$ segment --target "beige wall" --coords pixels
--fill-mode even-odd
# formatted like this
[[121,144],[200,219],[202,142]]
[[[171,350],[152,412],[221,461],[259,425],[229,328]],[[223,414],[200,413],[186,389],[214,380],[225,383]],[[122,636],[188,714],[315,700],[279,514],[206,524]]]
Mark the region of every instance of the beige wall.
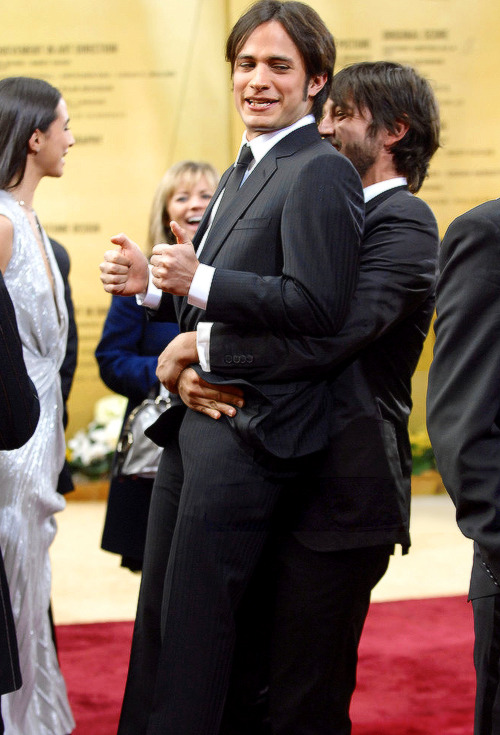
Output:
[[[249,3],[245,0],[111,0],[52,1],[49,5],[20,0],[2,6],[2,40],[0,44],[0,76],[24,74],[46,78],[61,89],[68,105],[77,146],[69,153],[63,180],[43,180],[34,205],[49,234],[67,246],[72,260],[72,284],[80,334],[79,364],[70,404],[70,434],[90,420],[95,400],[107,391],[99,380],[93,355],[109,300],[100,287],[97,268],[112,234],[123,230],[140,243],[144,241],[151,197],[163,170],[181,158],[208,159],[223,171],[233,158],[243,129],[232,107],[230,78],[224,59],[224,42],[228,29]],[[412,64],[432,82],[440,102],[443,124],[443,147],[434,158],[429,179],[419,195],[433,207],[442,235],[453,217],[484,200],[496,197],[500,187],[500,153],[496,142],[500,111],[495,70],[500,66],[500,50],[496,39],[500,18],[500,8],[488,0],[477,0],[473,7],[467,0],[381,0],[376,4],[363,0],[313,0],[310,4],[318,10],[334,33],[338,49],[337,69],[352,61],[386,59]],[[423,425],[426,378],[433,348],[429,338],[414,381],[414,429]]]

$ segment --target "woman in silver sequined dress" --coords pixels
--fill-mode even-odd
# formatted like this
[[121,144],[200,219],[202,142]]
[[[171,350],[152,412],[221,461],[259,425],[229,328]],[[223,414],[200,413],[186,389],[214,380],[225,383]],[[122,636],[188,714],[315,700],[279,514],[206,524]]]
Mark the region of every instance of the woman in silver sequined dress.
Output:
[[1,703],[6,735],[66,735],[74,729],[74,723],[52,638],[48,614],[51,583],[49,548],[56,531],[55,513],[63,509],[66,500],[56,492],[58,476],[64,460],[63,408],[59,376],[59,369],[65,353],[68,320],[62,279],[47,237],[33,208],[33,198],[37,185],[44,176],[59,177],[63,174],[64,156],[75,142],[68,125],[67,107],[59,92],[44,81],[22,77],[0,80],[0,267],[15,308],[27,370],[37,389],[41,409],[39,422],[33,437],[20,449],[0,452],[0,546],[3,551],[16,627],[23,683],[19,690],[2,696]]

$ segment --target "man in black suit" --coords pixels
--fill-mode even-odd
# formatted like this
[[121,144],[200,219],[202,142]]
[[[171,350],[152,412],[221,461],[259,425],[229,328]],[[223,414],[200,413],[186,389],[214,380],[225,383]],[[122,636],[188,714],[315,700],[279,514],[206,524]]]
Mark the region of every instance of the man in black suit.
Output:
[[[194,350],[202,377],[227,384],[224,369],[214,374],[202,353],[209,351],[211,309],[220,310],[212,329],[243,321],[243,331],[256,338],[254,351],[230,351],[229,364],[257,364],[265,359],[265,343],[272,330],[297,336],[306,351],[309,339],[333,335],[342,325],[356,281],[363,208],[361,184],[353,166],[320,138],[316,125],[330,84],[335,54],[333,39],[316,12],[303,3],[261,0],[239,19],[228,39],[227,56],[232,68],[235,103],[246,127],[243,144],[254,161],[240,166],[247,177],[238,190],[239,163],[225,173],[193,241],[199,257],[177,226],[171,225],[181,244],[155,247],[152,260],[154,284],[183,298],[174,299],[182,334],[168,346],[166,361],[176,363]],[[245,406],[228,420],[215,421],[199,412],[171,408],[156,424],[150,434],[165,447],[153,493],[141,589],[128,682],[119,734],[176,732],[185,735],[218,735],[235,639],[235,615],[268,534],[271,514],[284,486],[306,456],[325,446],[329,421],[327,380],[298,374],[289,380],[272,382],[265,376],[258,381],[236,380],[245,393]],[[101,277],[108,291],[125,295],[143,290],[148,274],[140,251],[122,235],[113,240],[121,249],[106,254]],[[163,296],[158,314],[172,321],[171,300]],[[162,606],[161,640],[155,616]],[[179,433],[167,428],[180,423]]]
[[[64,409],[63,414],[63,425],[66,430],[68,422],[67,404],[77,364],[77,356],[78,338],[74,307],[69,279],[69,274],[71,265],[69,255],[65,247],[53,238],[49,238],[64,284],[65,301],[68,313],[68,332],[65,357],[59,370]],[[58,478],[57,491],[64,495],[74,490],[74,484],[70,466],[66,458]],[[49,616],[54,644],[57,651],[57,640],[52,609],[52,603],[49,607]]]
[[[59,372],[64,406],[63,421],[63,427],[67,427],[68,419],[67,404],[72,385],[77,364],[78,336],[71,290],[69,279],[70,265],[70,259],[66,248],[60,243],[52,238],[49,239],[64,283],[65,295],[65,300],[68,312],[68,335],[65,356]],[[74,490],[74,483],[68,462],[65,460],[63,467],[59,476],[57,491],[64,495]]]
[[427,404],[428,429],[440,473],[456,508],[457,523],[463,534],[475,541],[469,597],[472,602],[475,632],[474,659],[477,680],[474,735],[500,734],[500,674],[498,653],[500,645],[500,400],[499,380],[500,370],[500,199],[482,204],[454,220],[445,234],[440,253],[440,273],[437,290],[434,357],[430,368]]
[[[277,559],[272,585],[277,589],[271,634],[270,712],[273,734],[344,735],[351,732],[349,706],[356,679],[357,651],[373,588],[384,574],[396,543],[408,551],[411,469],[408,419],[411,408],[411,378],[417,364],[433,313],[438,234],[436,220],[427,205],[415,196],[427,174],[429,162],[439,143],[439,113],[431,87],[413,69],[389,62],[353,64],[335,75],[319,132],[354,163],[362,179],[366,204],[365,230],[361,247],[359,281],[347,318],[338,335],[309,340],[306,354],[300,340],[267,334],[265,360],[258,365],[231,365],[231,375],[257,379],[264,373],[270,380],[288,379],[298,371],[310,376],[330,374],[332,399],[329,449],[314,457],[276,512],[276,547],[269,552],[267,567]],[[258,579],[248,596],[249,621],[258,620],[260,627],[256,633],[242,627],[237,653],[225,733],[244,733],[232,725],[238,711],[244,711],[250,670],[265,627],[266,611],[257,616]],[[250,336],[218,327],[212,333],[210,352],[211,369],[217,373],[225,364],[228,351],[251,354],[255,346]],[[195,410],[224,412],[227,408],[186,369],[178,384],[183,399]],[[241,718],[253,723],[251,733],[260,733],[253,715]]]
[[[0,450],[11,450],[21,447],[33,435],[38,421],[40,409],[36,390],[26,371],[13,305],[0,272]],[[0,694],[14,691],[22,685],[17,648],[17,642],[8,587],[2,558],[0,553]],[[0,733],[4,732],[3,722],[0,714]]]

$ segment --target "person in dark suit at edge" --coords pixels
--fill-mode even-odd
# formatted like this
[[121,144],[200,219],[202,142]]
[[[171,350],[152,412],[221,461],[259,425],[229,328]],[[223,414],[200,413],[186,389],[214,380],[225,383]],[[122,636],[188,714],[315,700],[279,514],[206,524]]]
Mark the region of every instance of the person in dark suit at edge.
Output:
[[456,519],[461,532],[475,543],[468,600],[472,601],[475,634],[474,649],[476,684],[474,735],[498,735],[500,731],[500,668],[499,664],[500,632],[500,395],[499,385],[500,365],[500,200],[496,199],[482,204],[456,218],[445,233],[440,252],[440,272],[437,290],[434,354],[429,373],[427,404],[427,421],[429,434],[443,482],[456,507]]
[[[335,75],[319,132],[353,162],[362,179],[366,204],[365,228],[361,246],[359,280],[346,321],[337,335],[309,340],[307,354],[301,340],[269,334],[260,363],[226,365],[228,352],[253,354],[254,339],[227,327],[213,329],[210,346],[211,369],[216,373],[225,365],[235,378],[285,380],[299,372],[311,376],[330,370],[332,406],[329,446],[325,452],[315,456],[275,511],[274,545],[261,566],[268,572],[274,562],[275,609],[256,615],[259,580],[254,579],[247,598],[249,627],[258,622],[255,633],[241,625],[223,734],[259,733],[258,716],[245,710],[245,694],[265,627],[266,615],[271,620],[270,717],[273,735],[346,735],[351,732],[349,708],[356,681],[357,651],[373,588],[386,571],[395,543],[408,551],[412,459],[408,434],[408,420],[411,408],[411,382],[433,314],[438,238],[437,224],[429,207],[415,195],[427,175],[430,160],[439,145],[439,111],[430,84],[411,68],[390,62],[369,62],[351,65]],[[229,408],[220,403],[219,389],[208,391],[191,368],[187,368],[177,384],[181,395],[189,407],[215,417]]]
[[[78,337],[74,307],[69,279],[70,265],[71,265],[69,255],[65,247],[57,241],[48,237],[59,269],[63,279],[65,300],[68,313],[68,332],[65,356],[59,371],[61,382],[61,389],[63,400],[63,425],[66,430],[68,422],[67,404],[72,385],[77,364]],[[66,458],[58,478],[57,492],[65,495],[75,489],[70,466]],[[49,616],[54,644],[57,653],[57,638],[53,615],[52,604],[49,605]]]
[[[28,375],[26,369],[13,305],[0,272],[0,450],[12,450],[20,447],[28,441],[34,432],[39,418],[40,408],[36,389]],[[18,657],[16,633],[12,612],[9,591],[0,549],[0,694],[18,690],[22,683]],[[5,732],[0,709],[0,733]]]
[[[69,279],[70,265],[70,260],[67,250],[62,244],[52,238],[49,238],[64,284],[65,300],[68,312],[68,337],[65,357],[60,369],[61,387],[64,406],[63,425],[66,430],[68,422],[67,404],[72,385],[77,364],[78,338],[74,307]],[[59,477],[57,491],[64,495],[75,489],[69,465],[66,459]]]
[[[342,326],[357,278],[358,253],[364,210],[360,180],[351,163],[321,139],[317,127],[331,79],[335,53],[333,39],[316,12],[303,3],[260,0],[241,17],[230,34],[226,50],[233,77],[235,103],[246,127],[241,153],[249,158],[226,171],[193,241],[199,258],[181,230],[172,224],[180,245],[155,247],[152,261],[153,284],[182,297],[174,299],[182,333],[167,346],[160,363],[192,350],[204,350],[213,300],[219,312],[213,328],[243,321],[243,331],[256,336],[256,351],[235,354],[234,363],[265,360],[262,347],[273,330],[298,335],[306,349],[309,338],[331,335]],[[153,491],[133,648],[119,734],[175,732],[184,735],[217,735],[221,721],[235,637],[235,615],[268,534],[272,512],[281,492],[306,456],[325,446],[329,419],[328,385],[325,379],[296,376],[283,382],[236,380],[245,393],[245,406],[227,421],[214,421],[208,416],[178,406],[166,412],[148,433],[165,447]],[[101,276],[107,290],[122,295],[144,291],[148,269],[140,249],[122,235],[112,239],[121,249],[106,253]],[[224,368],[215,375],[203,359],[200,374],[211,381],[227,382]],[[169,319],[173,299],[163,295],[157,315]],[[158,608],[162,611],[161,632],[155,622]],[[248,176],[238,189],[238,171]]]

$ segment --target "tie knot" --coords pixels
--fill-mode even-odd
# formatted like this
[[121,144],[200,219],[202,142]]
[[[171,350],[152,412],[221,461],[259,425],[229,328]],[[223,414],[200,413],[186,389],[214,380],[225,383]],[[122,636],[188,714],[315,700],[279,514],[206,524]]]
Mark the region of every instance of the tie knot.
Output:
[[252,160],[253,160],[253,156],[252,151],[249,145],[245,143],[241,149],[237,160],[237,164],[242,166],[247,167]]

